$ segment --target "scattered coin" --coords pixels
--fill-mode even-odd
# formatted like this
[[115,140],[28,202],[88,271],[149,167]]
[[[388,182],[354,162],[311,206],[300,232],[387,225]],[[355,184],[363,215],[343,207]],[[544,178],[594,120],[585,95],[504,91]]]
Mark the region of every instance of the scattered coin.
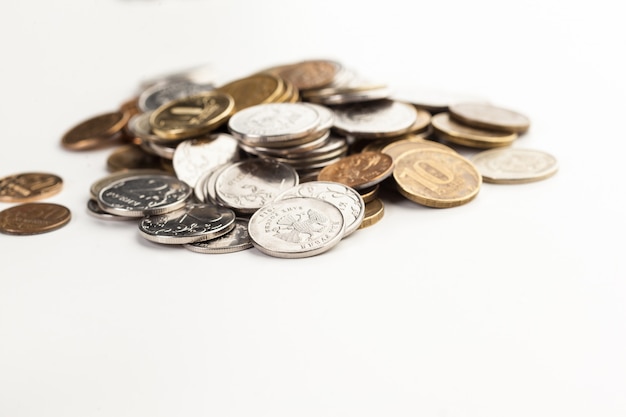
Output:
[[59,204],[35,202],[25,203],[10,207],[0,212],[0,232],[13,235],[32,235],[44,233],[56,230],[68,224],[71,218],[71,213],[69,209]]
[[62,178],[54,174],[37,172],[27,172],[11,175],[0,179],[0,202],[29,202],[44,199],[52,196],[60,192],[63,182]]
[[485,149],[492,148],[509,146],[518,138],[518,134],[514,132],[491,130],[470,126],[459,122],[452,118],[448,112],[442,112],[433,116],[431,122],[436,135],[439,139],[454,144],[475,148]]
[[552,155],[543,151],[533,149],[511,148],[495,149],[480,152],[472,157],[471,160],[481,174],[484,181],[489,183],[510,184],[526,183],[543,180],[552,176],[558,171],[558,160]]
[[530,121],[528,117],[516,111],[487,103],[477,102],[466,102],[462,103],[455,103],[449,107],[449,112],[451,117],[464,124],[478,128],[498,130],[508,132],[512,132],[520,134],[526,132],[530,126]]
[[62,136],[61,145],[65,148],[71,150],[89,150],[117,144],[123,135],[123,130],[128,121],[130,113],[121,111],[114,111],[95,116],[81,122],[70,129]]

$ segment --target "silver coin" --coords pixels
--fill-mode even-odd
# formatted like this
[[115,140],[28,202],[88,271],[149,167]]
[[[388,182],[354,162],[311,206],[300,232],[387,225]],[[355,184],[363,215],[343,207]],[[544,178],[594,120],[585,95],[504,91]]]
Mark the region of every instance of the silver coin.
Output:
[[255,105],[241,110],[232,115],[228,122],[228,128],[235,137],[244,140],[247,144],[267,146],[275,142],[282,142],[305,137],[313,133],[318,128],[320,121],[320,113],[312,107],[300,102],[292,103],[268,103]]
[[104,220],[133,220],[133,217],[127,217],[116,215],[103,211],[100,207],[95,199],[90,198],[87,203],[87,213],[96,218]]
[[140,89],[144,90],[153,85],[164,82],[179,81],[179,80],[186,81],[190,81],[199,84],[206,84],[215,85],[218,78],[218,74],[215,68],[210,63],[197,66],[158,75],[148,79],[143,80],[140,84]]
[[296,170],[289,165],[268,159],[255,158],[233,163],[226,167],[217,174],[215,181],[215,193],[219,203],[241,213],[251,214],[267,203],[273,200],[275,196],[286,189],[298,185],[299,179]]
[[271,256],[285,258],[300,258],[314,256],[326,252],[339,243],[344,235],[345,229],[344,214],[334,205],[321,199],[306,197],[296,197],[272,201],[258,210],[251,216],[248,227],[248,231],[253,244],[259,251]]
[[207,171],[227,162],[233,162],[240,159],[239,147],[239,143],[233,136],[223,133],[219,133],[207,137],[190,139],[185,140],[176,146],[172,161],[174,170],[178,178],[188,183],[190,186],[195,187],[197,181],[200,176]]
[[171,175],[136,175],[113,181],[100,191],[97,198],[97,202],[103,211],[113,214],[131,217],[140,217],[165,213],[176,210],[184,206],[194,190],[186,183]]
[[343,184],[330,181],[312,181],[300,184],[278,195],[274,200],[297,197],[310,197],[324,200],[336,206],[341,211],[344,216],[345,228],[344,237],[349,235],[359,228],[363,220],[365,212],[365,204],[360,194],[352,188]]
[[303,155],[326,144],[330,136],[330,131],[326,131],[324,134],[305,143],[291,146],[277,147],[250,146],[242,142],[239,143],[240,148],[249,154],[260,156],[265,155],[275,157],[289,157],[289,155]]
[[235,215],[232,210],[210,204],[196,203],[187,203],[183,208],[163,214],[144,217],[139,224],[139,230],[141,235],[148,240],[163,244],[185,244],[217,238],[231,231],[234,227]]
[[217,238],[209,240],[191,243],[183,245],[185,248],[195,252],[209,254],[219,254],[236,252],[248,249],[253,247],[253,245],[248,232],[248,225],[249,219],[245,218],[236,218],[234,228],[229,232]]
[[454,104],[469,101],[487,103],[487,100],[479,96],[467,93],[447,91],[442,89],[428,88],[422,86],[410,85],[403,85],[393,87],[392,98],[399,101],[406,101],[420,108],[433,112],[437,112],[448,111],[449,107]]
[[215,88],[213,84],[201,84],[185,79],[168,79],[159,82],[147,88],[139,94],[138,101],[138,106],[142,112],[148,112],[153,111],[166,104],[174,100],[190,96],[207,91],[211,91]]
[[345,105],[335,108],[335,129],[341,133],[359,138],[376,138],[398,136],[410,131],[416,120],[418,115],[416,108],[408,103],[391,100],[380,100],[369,102]]
[[116,172],[103,177],[92,183],[90,189],[90,193],[91,199],[96,200],[98,199],[98,196],[101,190],[109,185],[114,182],[124,178],[127,178],[138,175],[170,175],[167,171],[156,169],[130,169]]
[[554,156],[546,152],[538,150],[508,147],[483,151],[470,158],[470,159],[482,176],[485,182],[507,184],[534,182],[548,178],[555,174],[558,170],[558,161]]

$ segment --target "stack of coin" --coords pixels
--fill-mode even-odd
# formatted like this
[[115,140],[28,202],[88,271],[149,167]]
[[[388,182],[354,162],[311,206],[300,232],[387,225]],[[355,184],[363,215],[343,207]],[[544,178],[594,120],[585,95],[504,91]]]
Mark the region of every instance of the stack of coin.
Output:
[[293,83],[275,74],[268,72],[262,72],[233,80],[216,88],[217,91],[227,94],[234,98],[234,113],[258,104],[275,103],[294,102],[299,101],[299,90]]

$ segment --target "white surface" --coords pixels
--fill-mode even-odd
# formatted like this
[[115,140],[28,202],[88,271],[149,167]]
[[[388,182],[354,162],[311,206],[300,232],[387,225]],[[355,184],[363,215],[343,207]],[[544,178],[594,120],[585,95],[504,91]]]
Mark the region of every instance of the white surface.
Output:
[[[62,203],[73,211],[72,223],[57,232],[27,237],[0,235],[0,417],[175,416],[436,416],[457,417],[626,416],[626,268],[624,264],[624,97],[626,93],[623,14],[608,1],[585,2],[529,1],[513,3],[481,0],[413,2],[182,1],[40,0],[7,3],[0,15],[2,144],[0,175],[36,170],[54,172],[65,179],[63,192],[45,201]],[[91,183],[105,174],[108,151],[70,152],[59,147],[62,133],[83,119],[118,107],[147,78],[209,62],[225,80],[272,65],[317,57],[334,58],[370,77],[394,85],[420,86],[478,96],[529,115],[533,126],[515,145],[550,151],[560,160],[560,172],[548,181],[516,186],[484,185],[475,201],[462,207],[439,210],[425,208],[399,197],[387,198],[385,218],[375,226],[356,232],[325,255],[307,259],[274,259],[254,250],[229,255],[205,255],[149,243],[128,223],[105,223],[87,215],[85,205]]]

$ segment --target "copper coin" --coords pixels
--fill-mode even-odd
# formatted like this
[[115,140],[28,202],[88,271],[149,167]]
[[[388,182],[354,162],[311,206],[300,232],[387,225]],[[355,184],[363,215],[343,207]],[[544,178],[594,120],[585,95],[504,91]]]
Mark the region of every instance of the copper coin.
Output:
[[0,212],[0,232],[7,234],[18,235],[30,235],[39,234],[52,231],[60,228],[68,223],[71,218],[71,213],[69,209],[61,205],[49,203],[26,203],[11,207]]
[[331,61],[323,60],[308,60],[289,65],[284,66],[276,69],[276,73],[281,77],[294,84],[298,89],[302,90],[320,88],[327,86],[332,83],[338,70],[337,64]]
[[56,194],[61,190],[63,183],[62,179],[58,176],[50,173],[28,172],[8,176],[0,179],[0,201],[9,202],[29,202],[46,198]]
[[72,150],[86,150],[100,148],[117,142],[123,135],[123,130],[131,113],[119,110],[98,115],[83,121],[73,127],[64,134],[60,142],[64,148]]
[[392,174],[393,170],[393,160],[391,156],[383,153],[370,151],[358,153],[343,157],[331,164],[324,167],[320,172],[318,176],[318,181],[335,181],[349,186],[358,190],[372,186],[381,182]]
[[139,169],[163,169],[161,160],[163,159],[156,155],[148,153],[140,146],[130,144],[119,147],[111,153],[107,159],[107,168],[109,172],[116,172],[124,170]]

